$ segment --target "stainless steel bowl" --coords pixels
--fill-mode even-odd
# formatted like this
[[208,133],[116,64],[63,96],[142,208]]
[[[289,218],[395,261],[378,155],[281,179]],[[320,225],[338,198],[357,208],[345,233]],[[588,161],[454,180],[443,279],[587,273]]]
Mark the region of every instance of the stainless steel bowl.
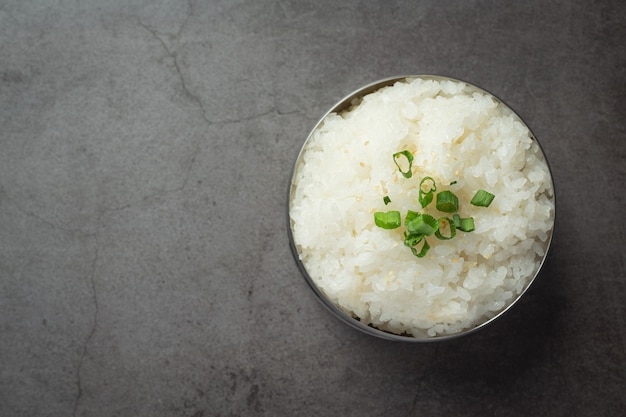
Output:
[[[330,310],[333,315],[348,325],[369,335],[388,340],[406,342],[433,342],[453,339],[476,332],[501,317],[516,304],[529,288],[539,274],[549,251],[554,231],[554,223],[546,244],[544,255],[534,275],[516,298],[507,306],[493,317],[471,328],[456,333],[431,337],[417,337],[410,335],[400,335],[381,330],[362,322],[356,317],[351,316],[334,304],[314,282],[302,261],[294,239],[291,220],[288,212],[288,231],[292,252],[296,262],[306,281],[323,305]],[[555,207],[554,220],[556,219],[556,193],[551,170],[542,147],[530,129],[513,109],[493,94],[468,82],[444,76],[430,75],[409,75],[407,76],[398,76],[382,79],[366,85],[354,91],[339,101],[326,112],[312,129],[302,147],[293,167],[288,199],[288,206],[290,211],[295,186],[294,181],[297,168],[301,162],[303,153],[312,134],[318,129],[325,118],[331,113],[340,113],[357,104],[362,97],[384,87],[392,85],[399,81],[415,78],[427,79],[439,81],[452,81],[464,83],[476,91],[489,95],[512,111],[528,129],[532,138],[537,144],[550,173],[550,179],[552,183],[553,197]]]

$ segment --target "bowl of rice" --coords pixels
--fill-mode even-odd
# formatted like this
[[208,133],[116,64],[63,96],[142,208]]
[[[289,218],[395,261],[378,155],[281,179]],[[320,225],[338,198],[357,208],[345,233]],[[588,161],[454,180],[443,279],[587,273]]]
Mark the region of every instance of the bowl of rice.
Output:
[[540,271],[549,250],[555,222],[555,195],[551,172],[544,152],[530,129],[510,107],[490,93],[470,83],[442,76],[422,75],[387,78],[362,87],[338,102],[321,118],[304,143],[294,166],[289,193],[289,235],[293,253],[300,270],[319,300],[346,324],[374,336],[398,341],[421,342],[444,340],[472,333],[499,318],[521,298]]

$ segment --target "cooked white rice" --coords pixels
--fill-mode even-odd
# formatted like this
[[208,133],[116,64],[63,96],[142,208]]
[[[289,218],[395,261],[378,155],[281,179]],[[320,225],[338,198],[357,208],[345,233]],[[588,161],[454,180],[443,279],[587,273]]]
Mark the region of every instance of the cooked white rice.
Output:
[[[541,151],[525,125],[503,104],[491,96],[462,82],[415,78],[400,82],[367,95],[361,102],[342,114],[329,114],[306,143],[294,175],[290,210],[293,238],[308,274],[332,302],[352,316],[379,329],[398,334],[408,333],[417,337],[448,335],[479,325],[507,307],[526,287],[541,264],[554,223],[554,198],[549,170]],[[399,210],[403,218],[407,210],[426,212],[437,218],[447,214],[437,212],[434,201],[423,211],[418,201],[418,183],[425,176],[434,177],[439,191],[449,189],[458,196],[460,217],[474,217],[475,231],[468,233],[458,231],[455,238],[445,241],[429,237],[431,248],[425,258],[417,258],[403,243],[402,228],[387,231],[374,225],[373,212]],[[405,148],[414,153],[413,178],[405,179],[395,165],[391,155]],[[496,195],[489,208],[472,206],[468,203],[479,188]],[[384,206],[383,196],[390,196],[391,204]]]

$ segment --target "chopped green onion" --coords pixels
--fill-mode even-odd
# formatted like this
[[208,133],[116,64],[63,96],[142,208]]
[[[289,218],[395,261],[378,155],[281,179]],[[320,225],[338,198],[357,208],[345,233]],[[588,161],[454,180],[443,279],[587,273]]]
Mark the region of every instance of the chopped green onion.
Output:
[[[437,190],[435,180],[431,177],[424,177],[420,182],[419,186],[421,190],[425,193],[429,193],[433,192]],[[432,185],[427,184],[426,181],[431,181]],[[429,187],[425,190],[424,187]]]
[[488,207],[491,203],[495,197],[496,196],[484,190],[480,189],[476,193],[470,202],[473,205],[483,207]]
[[406,232],[404,232],[404,236],[405,238],[404,243],[405,245],[410,247],[414,246],[421,241],[424,237],[423,235],[413,234],[409,234]]
[[[433,235],[441,240],[449,240],[454,238],[458,230],[465,232],[471,232],[475,230],[474,217],[463,218],[458,214],[459,206],[458,197],[448,189],[437,193],[436,207],[440,212],[453,213],[452,218],[446,217],[435,218],[429,214],[416,212],[408,209],[404,219],[405,229],[403,233],[405,246],[409,247],[416,257],[422,258],[428,253],[430,246],[426,238]],[[374,212],[375,225],[385,229],[395,229],[401,227],[402,219],[399,211]],[[424,177],[419,184],[419,201],[423,209],[432,202],[437,189],[435,180],[431,177]],[[404,177],[412,178],[412,169],[413,155],[406,150],[393,154],[394,162]],[[496,196],[482,189],[477,191],[470,203],[476,206],[488,207]],[[399,160],[403,156],[407,159],[409,169],[403,170],[402,166],[407,166],[403,161],[402,165]],[[383,201],[386,206],[391,202],[390,196],[384,196]],[[450,187],[458,182],[454,180],[450,182]]]
[[475,230],[474,221],[475,220],[471,217],[469,218],[465,218],[461,220],[461,225],[457,228],[460,230],[464,232],[471,232]]
[[420,205],[424,208],[433,201],[433,194],[432,192],[423,194],[421,190],[419,194],[419,199]]
[[433,217],[427,214],[416,215],[416,217],[410,221],[405,223],[409,235],[416,235],[429,236],[433,234],[437,230],[438,226],[437,220]]
[[462,231],[465,232],[471,232],[475,230],[474,219],[471,217],[467,218],[465,218],[461,219],[461,223],[457,228]]
[[[431,177],[425,177],[420,181],[419,188],[419,200],[420,204],[424,209],[433,199],[433,193],[437,190],[435,180]],[[424,186],[428,187],[427,180],[433,183],[428,189],[428,191],[424,191]]]
[[461,223],[461,219],[459,215],[458,214],[454,214],[453,217],[453,222],[456,228],[458,228],[459,227]]
[[441,192],[437,194],[437,199],[436,206],[439,211],[451,213],[458,211],[458,199],[455,194],[447,190]]
[[[412,176],[412,162],[414,157],[413,156],[410,151],[406,150],[405,150],[393,154],[394,163],[395,163],[402,175],[406,178],[411,178]],[[397,160],[401,156],[403,156],[407,159],[408,163],[408,167],[404,172]]]
[[401,217],[399,211],[389,211],[387,212],[375,212],[374,215],[375,224],[379,227],[386,229],[394,229],[400,227],[401,223]]
[[[435,218],[427,214],[421,214],[409,210],[405,218],[405,222],[406,230],[404,234],[405,239],[404,244],[409,247],[414,255],[418,257],[424,257],[430,248],[430,247],[425,237],[436,233],[439,223]],[[422,249],[418,252],[415,246],[421,242],[423,241]]]
[[421,249],[419,253],[416,248],[412,246],[410,248],[413,254],[418,257],[421,258],[425,256],[429,250],[430,246],[426,240],[427,239],[423,239],[423,244]]
[[414,219],[418,216],[419,216],[419,213],[411,210],[407,210],[407,213],[405,217],[405,225]]
[[453,219],[453,221],[455,228],[464,232],[471,232],[475,230],[474,221],[475,220],[471,217],[467,218],[460,218],[459,214],[454,214]]
[[[404,244],[409,247],[414,255],[420,258],[424,257],[427,253],[430,248],[430,246],[426,240],[423,236],[408,236],[405,231],[405,239]],[[418,252],[415,246],[421,242],[423,242],[421,250]]]
[[[438,224],[439,226],[435,232],[435,236],[440,239],[443,240],[448,240],[454,238],[456,234],[456,229],[455,225],[453,221],[446,217],[441,217],[443,218],[438,219]],[[443,236],[441,233],[441,225],[446,223],[446,221],[449,226],[450,231],[450,235],[448,236]]]

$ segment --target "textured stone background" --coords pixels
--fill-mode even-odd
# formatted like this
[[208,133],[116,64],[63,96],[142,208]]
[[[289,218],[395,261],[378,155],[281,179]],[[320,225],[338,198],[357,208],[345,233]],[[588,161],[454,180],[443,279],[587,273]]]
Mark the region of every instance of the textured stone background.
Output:
[[[521,416],[621,416],[625,407],[626,361],[624,234],[626,75],[626,9],[622,1],[441,1],[127,0],[0,0],[0,416],[8,416]],[[502,320],[467,338],[434,345],[401,345],[361,335],[333,318],[312,295],[292,258],[286,231],[286,196],[292,164],[310,128],[334,102],[361,85],[390,75],[423,73],[446,75],[474,82],[504,99],[523,116],[538,136],[551,163],[558,196],[557,231],[545,270],[524,299]]]

